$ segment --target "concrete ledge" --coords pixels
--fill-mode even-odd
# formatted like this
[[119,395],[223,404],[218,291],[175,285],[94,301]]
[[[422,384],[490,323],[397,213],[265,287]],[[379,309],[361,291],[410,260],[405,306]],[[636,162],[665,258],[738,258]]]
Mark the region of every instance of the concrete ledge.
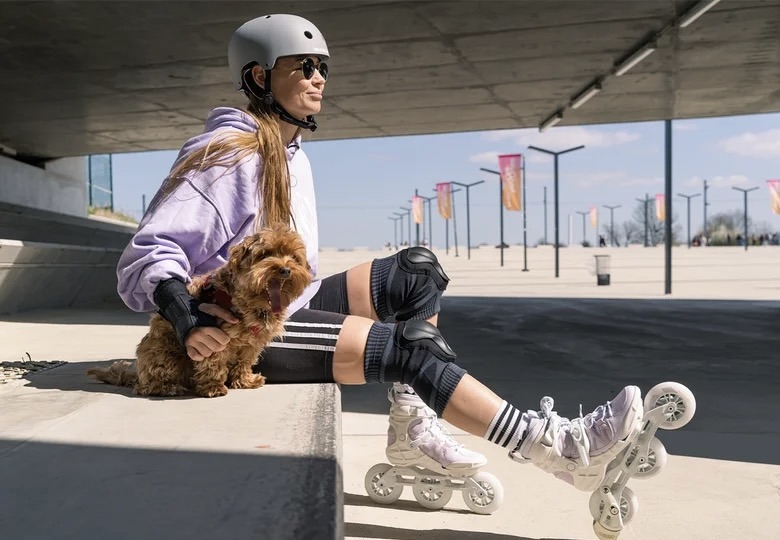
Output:
[[0,314],[15,313],[44,307],[51,308],[80,306],[108,302],[118,302],[116,268],[122,251],[118,249],[0,239]]
[[6,202],[0,202],[0,237],[14,240],[87,246],[120,249],[124,249],[136,231],[136,225],[120,223],[114,220],[97,219],[63,214]]
[[341,460],[341,395],[337,385],[269,385],[256,390],[236,390],[221,398],[148,399],[132,395],[129,389],[118,389],[88,380],[83,372],[94,363],[77,362],[29,376],[28,380],[0,385],[3,412],[0,419],[0,483],[4,494],[0,508],[0,536],[20,540],[44,538],[181,539],[343,539],[343,494]]

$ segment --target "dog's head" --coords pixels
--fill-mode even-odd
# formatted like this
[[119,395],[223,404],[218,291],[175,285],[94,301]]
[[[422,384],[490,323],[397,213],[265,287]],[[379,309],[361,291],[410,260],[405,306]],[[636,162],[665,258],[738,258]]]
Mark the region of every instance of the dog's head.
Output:
[[311,281],[311,268],[307,261],[306,247],[300,235],[286,226],[280,225],[262,229],[258,232],[248,236],[240,243],[231,248],[228,263],[231,276],[233,302],[244,306],[249,309],[277,314],[283,312],[293,300],[300,296]]

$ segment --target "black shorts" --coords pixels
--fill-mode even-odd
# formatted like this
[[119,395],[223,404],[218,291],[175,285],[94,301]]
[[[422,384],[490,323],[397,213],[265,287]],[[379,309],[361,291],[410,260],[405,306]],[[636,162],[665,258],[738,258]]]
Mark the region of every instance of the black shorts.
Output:
[[265,376],[269,384],[333,382],[332,366],[336,342],[344,321],[349,313],[349,309],[346,284],[346,271],[323,279],[320,288],[310,302],[308,309],[301,309],[291,315],[285,323],[285,332],[282,337],[273,341],[261,354],[254,370]]

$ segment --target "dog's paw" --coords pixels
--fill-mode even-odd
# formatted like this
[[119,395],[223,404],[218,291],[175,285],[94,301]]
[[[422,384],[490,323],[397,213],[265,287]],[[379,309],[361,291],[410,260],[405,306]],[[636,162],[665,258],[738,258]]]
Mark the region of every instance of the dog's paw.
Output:
[[203,397],[210,397],[208,398],[223,396],[228,393],[228,388],[223,384],[214,384],[212,385],[204,386],[196,388],[196,395]]
[[229,388],[234,389],[254,389],[265,385],[266,379],[263,375],[256,374],[242,376],[230,382]]

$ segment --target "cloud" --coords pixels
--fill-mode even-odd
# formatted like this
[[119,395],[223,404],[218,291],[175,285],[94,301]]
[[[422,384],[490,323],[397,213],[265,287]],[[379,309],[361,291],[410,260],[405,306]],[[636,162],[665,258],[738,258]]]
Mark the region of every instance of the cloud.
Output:
[[541,134],[535,129],[506,130],[487,132],[482,136],[486,139],[492,141],[512,140],[516,144],[525,148],[529,145],[535,145],[555,151],[562,150],[580,145],[584,145],[589,148],[606,148],[633,142],[640,138],[640,134],[626,131],[620,131],[614,132],[578,126],[553,128]]
[[[721,188],[729,188],[733,186],[738,186],[746,184],[749,180],[747,176],[738,174],[735,174],[727,176],[716,176],[711,178],[707,178],[708,183],[708,187]],[[694,176],[682,184],[688,187],[698,187],[703,189],[703,179],[697,176]]]
[[775,157],[780,157],[780,129],[774,129],[756,133],[749,132],[719,141],[718,145],[727,152],[746,157],[756,157],[760,158]]

